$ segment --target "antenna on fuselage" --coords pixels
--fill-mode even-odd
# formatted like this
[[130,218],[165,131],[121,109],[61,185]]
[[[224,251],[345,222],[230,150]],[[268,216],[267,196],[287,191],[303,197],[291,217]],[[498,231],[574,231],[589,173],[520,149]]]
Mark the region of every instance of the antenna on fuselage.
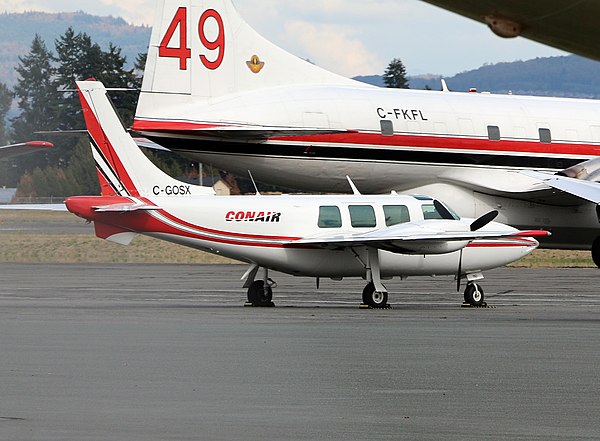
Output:
[[441,79],[442,91],[445,92],[450,92],[450,91],[444,78]]
[[255,189],[256,195],[259,196],[260,196],[260,192],[259,191],[256,183],[254,179],[250,170],[248,170],[249,177]]
[[361,195],[360,191],[358,189],[353,182],[349,176],[346,176],[347,179],[352,190],[354,195]]

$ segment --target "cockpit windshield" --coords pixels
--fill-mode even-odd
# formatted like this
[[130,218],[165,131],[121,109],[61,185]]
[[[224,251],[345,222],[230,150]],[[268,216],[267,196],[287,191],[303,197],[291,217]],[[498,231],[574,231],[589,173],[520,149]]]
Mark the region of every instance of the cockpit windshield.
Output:
[[460,220],[460,218],[454,211],[444,204],[437,200],[433,200],[431,204],[423,204],[422,209],[423,215],[425,220],[435,219],[452,220]]

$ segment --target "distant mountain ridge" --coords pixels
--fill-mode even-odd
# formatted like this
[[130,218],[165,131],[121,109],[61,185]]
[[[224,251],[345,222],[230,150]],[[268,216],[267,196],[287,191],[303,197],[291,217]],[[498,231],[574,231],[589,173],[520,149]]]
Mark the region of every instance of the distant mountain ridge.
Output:
[[[68,27],[72,26],[76,32],[85,32],[90,35],[93,41],[106,49],[111,42],[122,49],[122,53],[127,57],[128,62],[131,67],[138,53],[146,52],[151,32],[151,27],[131,25],[121,18],[94,16],[81,11],[72,13],[52,13],[36,12],[14,13],[0,13],[0,81],[11,87],[15,85],[18,78],[15,68],[19,62],[17,57],[27,55],[36,32],[41,35],[50,51],[54,52],[54,41],[64,34]],[[445,79],[451,90],[462,91],[475,87],[480,91],[521,94],[592,98],[600,98],[600,63],[576,56],[570,55],[504,63],[489,64],[474,70],[460,73]],[[439,75],[421,75],[409,77],[410,87],[414,89],[423,89],[427,87],[438,91],[441,87]],[[382,76],[377,75],[356,77],[356,79],[372,84],[383,86]]]
[[94,16],[81,11],[72,13],[47,13],[34,11],[22,13],[0,13],[0,81],[5,83],[11,87],[17,82],[18,76],[15,69],[19,62],[18,57],[28,54],[36,33],[42,37],[51,53],[55,53],[55,40],[64,34],[68,27],[72,26],[75,32],[84,32],[91,36],[93,42],[99,44],[103,49],[107,49],[110,42],[122,49],[122,54],[127,57],[128,63],[132,66],[138,53],[146,52],[152,29],[148,26],[139,26],[131,25],[121,18]]
[[[552,96],[584,98],[600,98],[600,62],[593,61],[579,56],[570,55],[554,57],[540,58],[524,61],[507,62],[485,65],[477,69],[457,74],[451,77],[445,77],[449,89],[457,91],[467,91],[471,88],[475,88],[480,91],[487,91],[495,93],[510,93],[524,95]],[[423,89],[428,87],[434,90],[441,90],[441,75],[421,75],[408,77],[411,89]],[[360,81],[379,86],[384,86],[382,75],[355,77]]]

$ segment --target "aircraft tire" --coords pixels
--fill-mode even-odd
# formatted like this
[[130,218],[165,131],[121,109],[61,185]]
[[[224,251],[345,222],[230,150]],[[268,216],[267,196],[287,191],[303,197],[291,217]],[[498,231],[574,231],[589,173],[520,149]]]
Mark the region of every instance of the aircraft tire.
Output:
[[484,302],[484,292],[480,285],[476,283],[468,283],[464,293],[465,301],[472,306],[482,306]]
[[600,236],[594,240],[594,241],[592,245],[591,254],[593,260],[597,267],[600,268]]
[[265,293],[264,286],[264,280],[256,280],[249,286],[247,294],[248,302],[255,306],[272,306],[272,289],[269,285]]
[[384,291],[385,292],[377,292],[373,283],[372,282],[367,284],[363,290],[362,297],[363,303],[373,308],[384,308],[388,306],[388,293]]

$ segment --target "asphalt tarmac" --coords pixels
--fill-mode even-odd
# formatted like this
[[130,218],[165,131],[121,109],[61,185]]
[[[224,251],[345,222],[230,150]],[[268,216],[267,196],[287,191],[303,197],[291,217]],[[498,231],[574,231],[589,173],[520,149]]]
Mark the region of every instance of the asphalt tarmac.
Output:
[[42,265],[0,264],[0,440],[561,440],[600,440],[600,271],[591,269],[503,269],[487,272],[483,285],[490,308],[461,308],[462,294],[455,293],[451,278],[418,278],[388,283],[393,310],[359,310],[362,280],[322,281],[318,292],[313,280],[271,274],[279,285],[275,290],[276,308],[244,308],[245,293],[239,280],[245,269],[241,266]]

